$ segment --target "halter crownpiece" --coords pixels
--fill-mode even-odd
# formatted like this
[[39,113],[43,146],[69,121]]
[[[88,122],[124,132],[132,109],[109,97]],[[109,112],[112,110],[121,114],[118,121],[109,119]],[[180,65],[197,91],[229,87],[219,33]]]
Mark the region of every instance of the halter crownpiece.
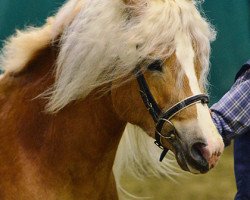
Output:
[[[179,102],[170,108],[166,111],[162,111],[159,107],[157,103],[151,93],[147,83],[144,76],[141,71],[140,67],[136,67],[135,71],[137,81],[140,89],[140,93],[143,101],[147,109],[151,115],[155,123],[156,123],[155,138],[156,141],[154,142],[157,146],[163,150],[163,151],[160,157],[160,162],[163,160],[169,150],[165,147],[163,145],[161,140],[164,139],[168,141],[172,146],[176,147],[180,142],[180,140],[177,134],[176,135],[176,130],[173,124],[170,120],[173,117],[178,113],[190,106],[195,104],[198,103],[207,104],[209,103],[209,99],[207,95],[203,94],[194,95],[183,100]],[[164,135],[161,133],[165,123],[168,123],[172,128],[173,129],[166,134],[168,135]]]

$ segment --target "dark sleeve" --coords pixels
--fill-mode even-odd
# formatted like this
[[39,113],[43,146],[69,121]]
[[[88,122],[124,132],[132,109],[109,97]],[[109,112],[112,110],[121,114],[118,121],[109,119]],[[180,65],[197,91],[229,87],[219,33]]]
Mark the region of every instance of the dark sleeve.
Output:
[[214,122],[218,130],[222,136],[226,145],[230,143],[231,139],[238,135],[244,134],[249,131],[250,123],[250,70],[248,70],[240,77],[239,77],[235,83],[229,91],[221,98],[219,102],[215,103],[211,108],[212,116]]

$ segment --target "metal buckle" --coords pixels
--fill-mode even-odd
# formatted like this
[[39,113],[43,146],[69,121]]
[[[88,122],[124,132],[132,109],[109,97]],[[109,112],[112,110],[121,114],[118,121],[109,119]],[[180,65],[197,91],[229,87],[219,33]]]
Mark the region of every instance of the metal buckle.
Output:
[[156,141],[154,141],[154,144],[159,147],[159,148],[163,150],[165,148],[163,146]]

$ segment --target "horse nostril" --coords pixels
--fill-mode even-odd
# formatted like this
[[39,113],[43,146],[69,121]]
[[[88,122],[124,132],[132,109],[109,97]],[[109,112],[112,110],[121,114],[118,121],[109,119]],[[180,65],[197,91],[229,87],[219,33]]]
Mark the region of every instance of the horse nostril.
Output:
[[200,167],[204,167],[207,168],[208,166],[208,162],[203,150],[206,146],[206,144],[201,142],[197,142],[195,143],[191,146],[190,153],[191,158],[196,162],[196,164],[200,166]]
[[194,143],[191,147],[191,156],[196,160],[200,159],[201,156],[203,158],[202,150],[204,146],[205,148],[206,144],[199,142],[196,143]]

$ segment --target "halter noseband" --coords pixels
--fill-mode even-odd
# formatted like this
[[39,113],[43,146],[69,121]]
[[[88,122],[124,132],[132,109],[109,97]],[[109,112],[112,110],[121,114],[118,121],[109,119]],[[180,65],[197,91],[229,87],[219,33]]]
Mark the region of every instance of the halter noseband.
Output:
[[[162,138],[167,140],[170,144],[177,142],[177,135],[175,134],[175,130],[174,126],[170,120],[173,117],[178,113],[188,107],[197,103],[208,104],[209,100],[208,96],[204,94],[200,94],[189,97],[179,102],[170,108],[166,111],[162,111],[159,107],[151,93],[147,83],[144,76],[141,71],[140,67],[136,67],[135,72],[138,84],[140,89],[140,93],[143,101],[147,109],[151,115],[153,119],[156,124],[155,137],[155,143],[158,147],[162,149],[163,151],[160,157],[160,161],[162,161],[166,155],[169,150],[165,147],[163,145],[161,141]],[[165,136],[161,133],[163,126],[166,122],[167,123],[173,127],[173,130],[171,131]]]

